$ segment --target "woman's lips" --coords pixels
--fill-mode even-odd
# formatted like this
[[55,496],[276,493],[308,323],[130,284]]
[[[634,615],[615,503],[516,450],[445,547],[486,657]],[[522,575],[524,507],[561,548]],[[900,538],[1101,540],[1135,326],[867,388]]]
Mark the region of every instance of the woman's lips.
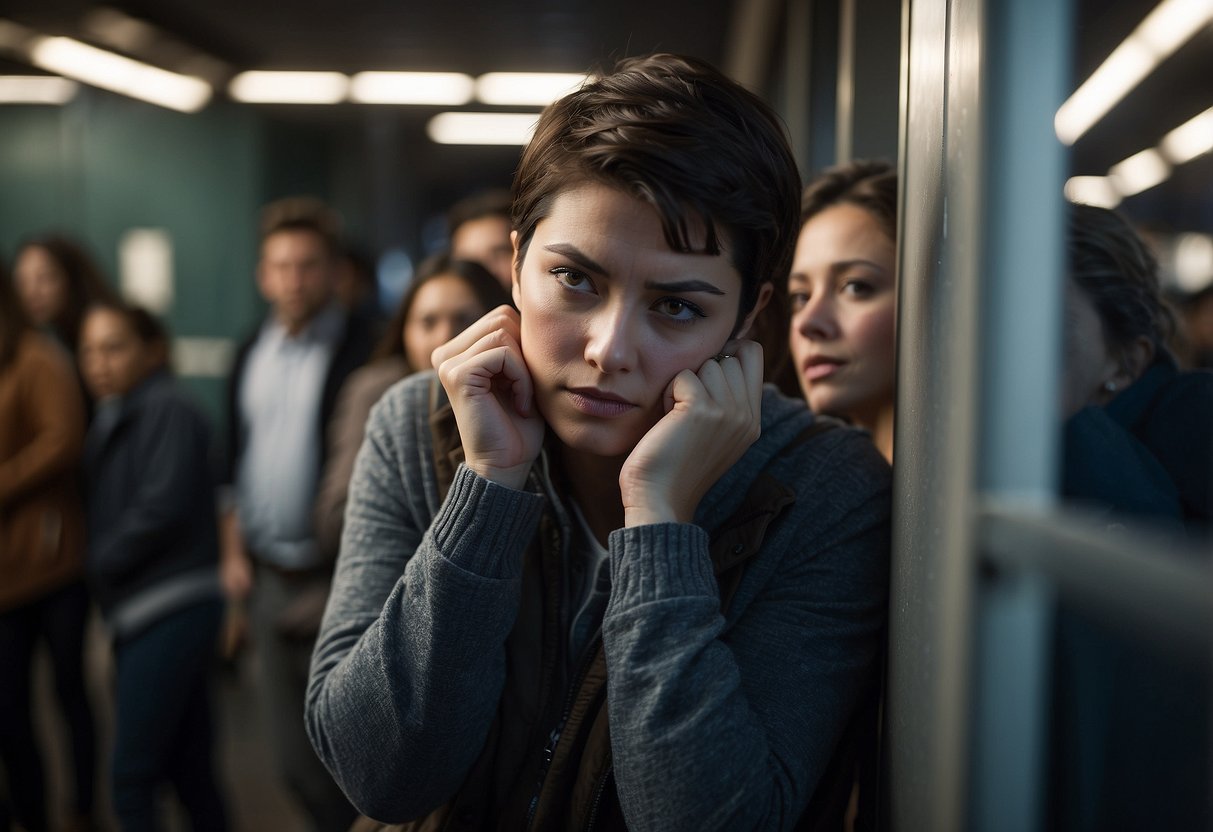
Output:
[[828,377],[834,374],[843,367],[845,362],[832,359],[824,359],[820,358],[810,360],[806,365],[803,371],[805,378],[809,381],[819,381]]
[[570,388],[568,392],[571,402],[576,409],[587,415],[602,418],[611,418],[620,416],[636,408],[635,404],[608,392],[590,388]]

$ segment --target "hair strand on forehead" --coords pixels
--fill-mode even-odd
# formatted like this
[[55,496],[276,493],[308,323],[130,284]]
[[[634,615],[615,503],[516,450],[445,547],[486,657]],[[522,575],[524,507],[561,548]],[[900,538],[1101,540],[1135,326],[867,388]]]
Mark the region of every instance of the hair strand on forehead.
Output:
[[672,251],[729,256],[743,282],[738,321],[751,311],[763,282],[783,282],[790,266],[796,231],[799,178],[780,118],[762,100],[699,59],[665,54],[624,60],[613,71],[550,105],[543,113],[514,178],[513,224],[519,235],[519,251],[523,255],[537,224],[546,217],[557,194],[588,183],[603,183],[650,205],[658,212],[666,240]]

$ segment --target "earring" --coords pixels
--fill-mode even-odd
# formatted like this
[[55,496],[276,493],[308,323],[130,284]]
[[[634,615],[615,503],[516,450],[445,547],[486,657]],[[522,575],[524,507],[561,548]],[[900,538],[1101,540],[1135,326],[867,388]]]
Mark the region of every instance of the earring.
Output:
[[1117,389],[1117,385],[1115,381],[1109,380],[1104,382],[1102,386],[1105,391],[1109,393],[1115,393]]

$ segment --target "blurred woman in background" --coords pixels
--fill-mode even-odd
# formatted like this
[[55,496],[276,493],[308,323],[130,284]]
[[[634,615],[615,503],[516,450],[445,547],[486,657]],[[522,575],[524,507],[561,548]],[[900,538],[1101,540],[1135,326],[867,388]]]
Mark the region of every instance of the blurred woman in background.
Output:
[[892,462],[894,413],[896,394],[896,242],[897,182],[895,170],[885,162],[859,161],[829,169],[807,186],[802,196],[801,227],[788,284],[791,352],[803,393],[812,411],[842,418],[869,431],[882,454]]
[[[1174,321],[1161,295],[1157,261],[1132,226],[1114,211],[1074,204],[1067,207],[1063,403],[1064,415],[1062,493],[1100,515],[1114,534],[1131,518],[1148,518],[1207,537],[1213,515],[1213,372],[1180,372],[1166,346]],[[1209,829],[1211,818],[1208,786],[1213,765],[1207,740],[1211,725],[1207,671],[1188,667],[1154,645],[1144,647],[1129,630],[1106,624],[1064,603],[1054,618],[1047,830]],[[1151,551],[1143,555],[1166,558],[1167,552]]]
[[146,311],[113,303],[93,306],[83,320],[80,343],[81,366],[87,386],[99,405],[88,435],[85,454],[89,538],[86,570],[113,639],[116,668],[116,734],[111,772],[114,809],[124,832],[159,829],[158,787],[166,780],[173,785],[194,830],[226,830],[225,810],[215,778],[213,757],[214,731],[209,685],[222,612],[219,581],[215,481],[210,471],[210,429],[201,411],[178,390],[167,368],[168,338],[160,324]]
[[77,470],[84,434],[84,408],[72,364],[60,348],[29,325],[11,281],[0,274],[0,648],[0,754],[16,819],[29,832],[48,829],[46,795],[41,757],[36,744],[31,711],[31,669],[35,642],[45,638],[52,660],[57,691],[72,740],[75,788],[70,829],[88,829],[93,806],[94,736],[92,717],[85,691],[82,659],[87,597],[81,580],[84,526],[77,484]]
[[[437,254],[422,262],[368,365],[353,374],[343,388],[328,435],[332,449],[316,502],[316,528],[319,545],[335,558],[339,544],[347,492],[369,411],[387,389],[415,371],[431,369],[430,354],[490,310],[511,301],[508,293],[490,272],[477,262],[453,259],[448,254]],[[313,621],[318,628],[322,604]]]
[[1073,204],[1068,209],[1066,312],[1063,408],[1067,418],[1064,437],[1063,494],[1117,514],[1147,515],[1181,521],[1206,531],[1213,520],[1213,375],[1207,371],[1180,372],[1166,345],[1175,321],[1161,294],[1157,261],[1131,226],[1115,211]]
[[116,300],[116,296],[91,258],[79,244],[65,237],[50,235],[31,239],[20,245],[15,262],[14,279],[22,306],[29,320],[36,326],[53,335],[74,357],[78,349],[80,332],[85,311],[92,302]]

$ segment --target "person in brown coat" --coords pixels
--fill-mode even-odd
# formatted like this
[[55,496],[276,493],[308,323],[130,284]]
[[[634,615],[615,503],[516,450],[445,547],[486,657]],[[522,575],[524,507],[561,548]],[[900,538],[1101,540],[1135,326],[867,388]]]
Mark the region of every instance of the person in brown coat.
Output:
[[34,644],[43,637],[50,648],[59,698],[72,735],[76,780],[74,824],[79,828],[91,810],[94,742],[92,719],[84,689],[82,659],[84,625],[88,607],[82,576],[85,529],[76,475],[85,429],[84,404],[72,364],[64,349],[29,326],[10,280],[0,275],[0,669],[0,752],[16,819],[30,832],[48,828],[42,768],[31,719],[30,676]]

